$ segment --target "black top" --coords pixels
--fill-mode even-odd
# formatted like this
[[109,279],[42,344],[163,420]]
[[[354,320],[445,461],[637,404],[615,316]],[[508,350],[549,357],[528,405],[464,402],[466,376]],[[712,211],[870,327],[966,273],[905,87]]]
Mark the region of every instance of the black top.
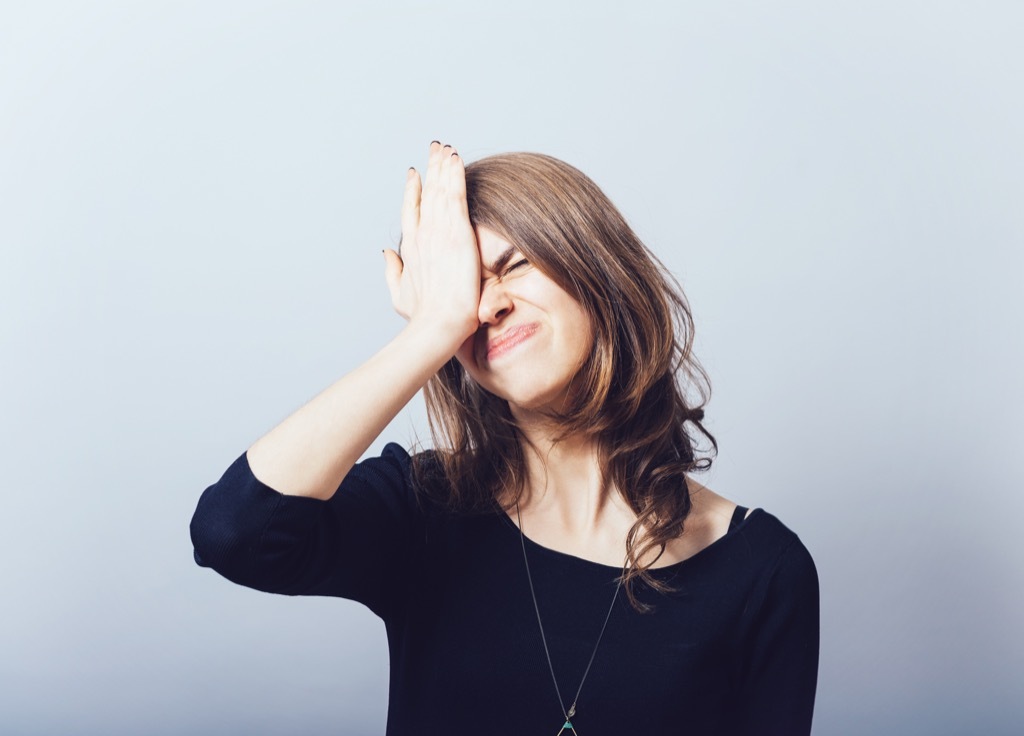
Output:
[[[544,650],[525,569],[519,530],[504,512],[471,516],[447,514],[414,493],[407,451],[390,442],[381,455],[358,462],[329,501],[281,494],[254,478],[244,452],[201,497],[190,527],[196,562],[237,583],[272,593],[340,596],[363,603],[384,620],[391,654],[387,736],[483,733],[514,736],[555,734],[564,721]],[[580,736],[747,734],[796,736],[810,733],[817,674],[819,635],[818,577],[812,558],[797,536],[772,515],[756,508],[747,519],[738,507],[727,534],[688,559],[650,572],[677,589],[666,596],[633,581],[638,598],[657,607],[653,613],[639,615],[620,591],[578,702],[572,724]],[[607,614],[620,570],[544,547],[525,538],[526,550],[551,659],[566,708],[572,702]]]

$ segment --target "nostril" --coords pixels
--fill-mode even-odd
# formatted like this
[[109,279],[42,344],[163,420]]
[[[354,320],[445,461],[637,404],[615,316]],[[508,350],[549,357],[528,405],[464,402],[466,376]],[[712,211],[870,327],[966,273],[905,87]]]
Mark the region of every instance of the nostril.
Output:
[[502,319],[512,311],[513,301],[499,288],[492,286],[483,288],[479,303],[479,318],[482,323],[492,324]]
[[504,307],[500,309],[495,313],[495,318],[498,320],[503,319],[510,311],[510,307]]

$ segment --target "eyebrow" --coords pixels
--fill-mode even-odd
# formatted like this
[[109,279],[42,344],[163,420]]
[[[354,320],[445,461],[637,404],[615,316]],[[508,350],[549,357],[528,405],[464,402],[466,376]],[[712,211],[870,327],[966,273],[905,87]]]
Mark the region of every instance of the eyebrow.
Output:
[[501,253],[491,266],[487,267],[485,266],[489,272],[497,275],[508,263],[514,255],[517,249],[513,246],[510,246]]

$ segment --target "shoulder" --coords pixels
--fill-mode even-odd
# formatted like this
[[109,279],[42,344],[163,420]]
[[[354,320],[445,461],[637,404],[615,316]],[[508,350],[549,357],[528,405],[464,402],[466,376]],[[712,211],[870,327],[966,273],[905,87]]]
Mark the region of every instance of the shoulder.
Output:
[[[709,529],[717,529],[719,533],[713,535],[717,538],[725,535],[728,531],[738,508],[746,508],[743,518],[739,520],[745,535],[755,537],[760,543],[776,548],[780,552],[791,545],[803,546],[799,536],[776,516],[762,508],[753,506],[745,507],[690,478],[687,478],[692,506],[691,513],[694,523]],[[756,523],[745,524],[749,520]]]
[[396,442],[388,442],[381,451],[380,456],[361,460],[353,469],[357,476],[378,484],[383,480],[389,486],[397,488],[423,512],[438,512],[442,510],[447,494],[444,470],[437,452],[432,449],[410,451]]
[[427,473],[432,475],[440,470],[440,462],[435,451],[429,450],[412,452],[395,442],[387,442],[383,448],[379,456],[369,456],[361,460],[353,469],[358,473],[364,473],[368,470],[372,472],[385,472],[393,475],[404,483],[414,486],[419,474]]
[[693,510],[685,523],[686,530],[680,539],[691,538],[691,548],[713,547],[714,553],[703,558],[703,564],[717,575],[723,575],[750,592],[753,602],[773,592],[785,595],[786,590],[799,591],[808,598],[816,598],[818,587],[817,569],[811,554],[796,531],[771,512],[761,507],[740,504],[688,477],[687,481]]
[[[686,521],[686,532],[683,536],[687,536],[696,541],[699,549],[727,536],[734,525],[734,517],[740,505],[689,477],[687,477],[687,485],[691,503],[691,510]],[[744,518],[748,518],[754,509],[747,509]]]
[[669,542],[661,563],[666,565],[692,557],[710,547],[722,545],[730,549],[742,551],[730,555],[730,563],[750,569],[767,567],[780,553],[783,547],[797,537],[775,517],[759,508],[745,507],[689,477],[687,483],[692,508],[686,519],[683,533]]
[[749,516],[751,520],[757,519],[757,524],[748,524],[746,533],[760,544],[776,549],[780,555],[787,552],[796,555],[803,553],[809,554],[800,537],[796,532],[775,515],[764,509],[759,507],[751,510]]
[[819,582],[817,568],[810,552],[797,533],[770,512],[758,507],[753,511],[749,520],[744,526],[743,533],[748,542],[747,547],[759,572],[765,596],[789,601],[794,604],[800,601],[817,602],[819,594]]

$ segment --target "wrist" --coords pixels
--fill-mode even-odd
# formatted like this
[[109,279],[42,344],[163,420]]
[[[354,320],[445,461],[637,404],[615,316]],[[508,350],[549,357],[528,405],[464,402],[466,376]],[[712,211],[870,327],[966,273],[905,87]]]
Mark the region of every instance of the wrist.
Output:
[[467,338],[473,335],[479,324],[458,324],[447,323],[443,320],[429,317],[413,317],[402,331],[402,336],[410,342],[410,348],[417,354],[430,357],[439,367],[452,358]]

